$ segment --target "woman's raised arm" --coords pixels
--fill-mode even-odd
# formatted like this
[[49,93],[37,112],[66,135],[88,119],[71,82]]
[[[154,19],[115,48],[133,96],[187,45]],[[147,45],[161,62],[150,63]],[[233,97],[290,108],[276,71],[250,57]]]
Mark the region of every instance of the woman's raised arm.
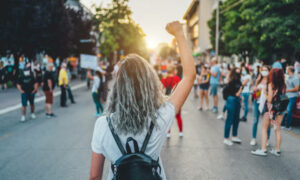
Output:
[[177,86],[173,93],[172,93],[170,97],[170,101],[175,105],[176,115],[184,103],[191,90],[193,86],[196,75],[194,60],[192,56],[192,52],[188,45],[187,41],[184,35],[182,25],[177,21],[169,23],[166,27],[166,30],[175,37],[178,44],[183,70],[183,77],[181,81]]

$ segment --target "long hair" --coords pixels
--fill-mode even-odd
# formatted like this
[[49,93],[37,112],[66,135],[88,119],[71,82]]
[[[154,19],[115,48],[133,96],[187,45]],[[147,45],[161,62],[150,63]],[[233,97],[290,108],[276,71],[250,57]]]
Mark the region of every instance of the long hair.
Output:
[[271,83],[272,85],[273,90],[279,90],[277,91],[282,93],[285,92],[286,88],[284,76],[284,73],[282,69],[276,68],[274,69],[272,69],[269,74],[268,79],[268,83]]
[[229,74],[229,78],[230,82],[232,80],[240,80],[240,75],[235,71],[239,68],[233,67],[235,68],[232,68]]
[[148,129],[148,125],[149,119],[157,126],[156,119],[158,115],[157,111],[161,105],[163,105],[166,99],[162,91],[162,86],[155,71],[147,61],[141,57],[135,54],[129,54],[122,62],[111,91],[108,98],[108,104],[105,110],[106,115],[113,114],[112,122],[118,132],[122,134],[126,134],[131,133],[135,135],[141,133],[145,128]]

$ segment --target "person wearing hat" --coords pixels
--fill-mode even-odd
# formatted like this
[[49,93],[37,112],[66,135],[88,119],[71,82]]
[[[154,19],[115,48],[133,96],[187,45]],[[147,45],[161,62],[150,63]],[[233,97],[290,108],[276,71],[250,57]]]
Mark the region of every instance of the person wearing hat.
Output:
[[22,113],[21,122],[24,122],[26,119],[26,111],[27,101],[29,101],[31,108],[31,118],[33,119],[37,118],[36,117],[34,113],[35,108],[34,104],[34,100],[35,94],[36,93],[38,89],[38,85],[35,78],[33,73],[31,70],[31,68],[30,63],[27,63],[25,69],[21,72],[20,72],[17,83],[17,87],[21,94],[22,109]]
[[55,79],[53,71],[53,63],[49,63],[48,66],[47,70],[44,75],[43,78],[42,86],[45,96],[45,103],[46,117],[48,118],[55,117],[55,116],[52,111],[53,97],[53,92],[55,85]]

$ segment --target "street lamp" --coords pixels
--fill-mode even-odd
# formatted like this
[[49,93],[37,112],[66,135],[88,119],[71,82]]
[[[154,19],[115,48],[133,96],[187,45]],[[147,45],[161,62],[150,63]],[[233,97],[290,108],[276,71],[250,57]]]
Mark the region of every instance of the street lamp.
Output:
[[216,17],[216,27],[215,42],[215,55],[218,61],[219,49],[219,0],[217,0],[217,4]]

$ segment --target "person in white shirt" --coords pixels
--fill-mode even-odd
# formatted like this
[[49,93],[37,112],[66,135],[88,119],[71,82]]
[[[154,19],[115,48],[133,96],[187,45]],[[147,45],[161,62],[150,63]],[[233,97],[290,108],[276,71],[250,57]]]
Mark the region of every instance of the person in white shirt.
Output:
[[242,75],[241,77],[242,85],[244,86],[243,90],[241,94],[243,98],[244,110],[244,114],[242,118],[241,117],[241,121],[247,121],[247,116],[249,108],[248,106],[249,102],[250,91],[251,83],[252,83],[251,76],[249,73],[249,69],[245,67],[242,67],[242,72],[241,70]]
[[102,79],[100,71],[97,70],[95,73],[97,75],[93,76],[91,75],[91,71],[89,68],[88,71],[87,78],[93,81],[92,92],[92,97],[95,104],[96,110],[96,114],[93,116],[97,117],[101,116],[101,115],[103,112],[103,106],[100,99],[101,99],[101,94],[100,90],[101,86],[103,86],[101,79],[102,81]]
[[[161,84],[156,73],[150,64],[143,58],[135,54],[127,55],[122,62],[108,99],[109,99],[105,112],[105,116],[100,117],[96,122],[92,141],[92,155],[90,175],[90,180],[102,179],[104,161],[106,157],[111,163],[115,163],[122,155],[115,141],[108,125],[111,124],[120,138],[123,148],[128,137],[135,139],[140,148],[149,129],[150,124],[154,125],[153,131],[148,143],[145,154],[156,160],[159,158],[159,163],[161,167],[161,172],[154,170],[154,173],[159,173],[162,179],[166,179],[162,165],[160,156],[160,152],[167,135],[168,131],[174,120],[176,115],[184,103],[192,88],[196,72],[191,50],[189,47],[184,35],[182,26],[179,21],[168,23],[166,28],[169,33],[175,36],[178,43],[183,69],[183,78],[176,88],[172,93],[168,99],[166,99],[162,90]],[[111,168],[107,179],[113,179],[113,174]]]

